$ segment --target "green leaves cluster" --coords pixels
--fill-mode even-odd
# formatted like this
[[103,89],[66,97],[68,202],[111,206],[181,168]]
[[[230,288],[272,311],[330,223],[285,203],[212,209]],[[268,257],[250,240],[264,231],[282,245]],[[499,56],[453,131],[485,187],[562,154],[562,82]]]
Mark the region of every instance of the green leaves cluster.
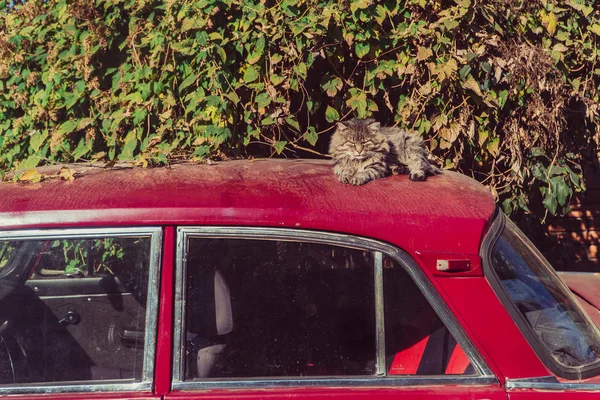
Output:
[[123,259],[125,252],[122,245],[118,239],[110,238],[103,239],[81,240],[56,240],[51,243],[48,250],[48,254],[56,258],[54,267],[59,269],[61,273],[88,277],[102,275],[115,275],[113,269],[113,264]]
[[[0,15],[0,170],[31,169],[42,163],[85,160],[163,164],[178,158],[205,159],[261,155],[325,153],[328,136],[337,121],[351,117],[375,117],[384,122],[415,130],[427,139],[430,148],[444,167],[471,172],[490,187],[503,202],[506,212],[528,208],[531,201],[540,201],[554,214],[567,205],[573,192],[585,189],[581,180],[582,146],[597,146],[599,74],[597,41],[600,36],[600,11],[592,0],[492,1],[358,0],[30,0]],[[0,0],[0,9],[6,8],[6,0]]]

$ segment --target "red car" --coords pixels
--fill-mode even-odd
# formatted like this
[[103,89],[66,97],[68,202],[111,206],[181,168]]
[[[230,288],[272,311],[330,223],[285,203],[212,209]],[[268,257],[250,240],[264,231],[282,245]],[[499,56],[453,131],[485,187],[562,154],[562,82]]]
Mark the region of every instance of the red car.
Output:
[[193,399],[288,400],[293,398],[322,399],[600,399],[600,332],[567,287],[523,234],[499,211],[491,195],[477,181],[449,171],[418,184],[398,175],[357,187],[338,183],[327,161],[256,160],[152,169],[79,167],[76,180],[46,179],[40,183],[0,183],[0,394],[15,399]]

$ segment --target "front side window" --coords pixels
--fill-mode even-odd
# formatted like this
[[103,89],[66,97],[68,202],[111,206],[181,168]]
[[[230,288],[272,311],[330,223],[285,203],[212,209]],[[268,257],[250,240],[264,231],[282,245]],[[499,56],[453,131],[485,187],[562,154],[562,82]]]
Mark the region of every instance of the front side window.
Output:
[[147,301],[151,254],[151,235],[131,236],[124,237],[103,237],[87,239],[60,237],[0,240],[0,385],[53,384],[98,381],[142,381],[144,359]]
[[[476,373],[470,361],[402,266],[392,259],[372,251],[317,243],[270,240],[188,237],[186,244],[185,283],[181,371],[183,380],[196,381],[219,378],[362,376],[471,375]],[[377,267],[380,271],[380,287],[378,283]]]
[[[549,367],[563,376],[568,377],[572,372],[576,378],[593,372],[600,360],[600,334],[597,328],[588,318],[566,286],[543,257],[510,220],[506,219],[506,223],[497,239],[491,247],[488,260],[494,275],[493,280],[500,282],[500,295],[505,294],[510,304],[518,315],[525,332],[543,360],[545,360]],[[527,335],[530,331],[534,335]]]

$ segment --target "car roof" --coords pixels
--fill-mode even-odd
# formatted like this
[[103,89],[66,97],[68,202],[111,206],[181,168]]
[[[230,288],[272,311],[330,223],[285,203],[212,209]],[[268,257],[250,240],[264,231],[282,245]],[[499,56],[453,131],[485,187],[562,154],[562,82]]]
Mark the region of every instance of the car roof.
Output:
[[[78,172],[75,180],[48,179],[38,183],[0,183],[0,229],[67,227],[160,225],[210,225],[279,227],[320,230],[353,234],[379,239],[404,247],[408,251],[447,251],[477,254],[483,234],[495,210],[494,199],[487,189],[469,177],[453,172],[444,172],[423,182],[411,182],[406,175],[388,177],[357,187],[340,183],[332,172],[331,161],[315,160],[262,159],[229,161],[204,164],[183,163],[159,168],[122,167],[104,168],[90,165],[66,166]],[[38,168],[41,174],[53,174],[60,170],[61,166]]]

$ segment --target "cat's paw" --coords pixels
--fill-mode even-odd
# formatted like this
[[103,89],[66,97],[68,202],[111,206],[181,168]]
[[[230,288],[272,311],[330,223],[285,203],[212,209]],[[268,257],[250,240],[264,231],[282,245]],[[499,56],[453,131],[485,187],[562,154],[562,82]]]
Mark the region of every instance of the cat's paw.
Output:
[[400,175],[409,173],[409,169],[406,166],[402,165],[394,165],[390,167],[390,172],[394,175]]
[[355,186],[359,186],[367,183],[369,180],[368,178],[362,177],[353,176],[349,181],[348,183]]
[[411,172],[409,175],[409,179],[413,181],[425,181],[426,179],[426,175],[424,171],[414,171],[416,172]]
[[338,175],[338,178],[341,183],[347,184],[351,184],[351,180],[353,179],[353,176],[348,174],[344,174],[342,175]]

